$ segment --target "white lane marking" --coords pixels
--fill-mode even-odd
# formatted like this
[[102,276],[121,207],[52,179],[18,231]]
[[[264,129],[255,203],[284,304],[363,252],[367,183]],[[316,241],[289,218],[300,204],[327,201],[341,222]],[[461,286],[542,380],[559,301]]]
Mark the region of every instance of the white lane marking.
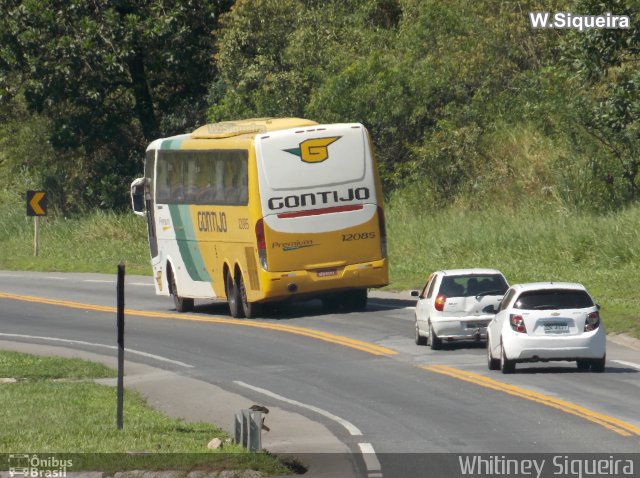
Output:
[[612,360],[613,362],[626,366],[640,370],[640,364],[619,360]]
[[368,473],[368,478],[383,478],[383,474],[379,472],[374,472],[372,473]]
[[374,449],[371,443],[358,443],[359,448],[360,448],[367,471],[375,471],[379,472],[381,469],[381,465],[377,457]]
[[[10,337],[19,338],[34,339],[73,344],[77,344],[110,349],[117,350],[117,346],[89,342],[51,337],[33,336],[29,335],[17,334],[0,333],[0,337]],[[160,361],[171,363],[186,368],[194,368],[194,366],[189,364],[164,357],[136,350],[128,348],[125,348],[125,352],[150,358]]]
[[133,283],[128,283],[125,285],[143,286],[154,287],[154,284],[150,283],[145,283],[135,282],[131,282]]
[[68,279],[64,277],[54,276],[46,276],[45,279],[58,280],[66,280]]
[[354,425],[348,421],[320,408],[293,400],[277,394],[268,390],[251,385],[241,381],[234,381],[235,384],[249,389],[281,401],[313,411],[342,425],[352,436],[361,436],[362,432]]
[[83,282],[96,283],[106,283],[113,284],[117,282],[113,280],[109,280],[91,279],[85,279],[81,281]]

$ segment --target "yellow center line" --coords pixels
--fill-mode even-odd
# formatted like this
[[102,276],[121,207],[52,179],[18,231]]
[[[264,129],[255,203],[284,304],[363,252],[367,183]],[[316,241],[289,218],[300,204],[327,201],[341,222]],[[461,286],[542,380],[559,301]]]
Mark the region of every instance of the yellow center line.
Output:
[[[343,346],[378,356],[398,354],[395,350],[343,336],[336,335],[317,330],[293,326],[263,322],[259,322],[219,317],[206,316],[194,314],[182,314],[130,309],[125,309],[125,315],[151,318],[184,320],[188,321],[243,326],[284,332],[294,334]],[[0,291],[0,299],[5,299],[36,303],[92,311],[111,313],[115,313],[117,309],[113,306],[106,306],[83,303],[72,301],[6,293]]]
[[485,376],[443,365],[424,365],[419,368],[451,377],[515,396],[548,406],[587,420],[602,426],[623,436],[640,435],[640,427],[636,426],[613,417],[592,411],[576,404],[547,395],[491,379]]

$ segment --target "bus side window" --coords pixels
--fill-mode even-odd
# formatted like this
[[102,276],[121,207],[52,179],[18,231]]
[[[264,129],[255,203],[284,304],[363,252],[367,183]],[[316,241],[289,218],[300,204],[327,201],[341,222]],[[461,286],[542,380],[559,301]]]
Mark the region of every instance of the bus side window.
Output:
[[184,189],[185,201],[188,203],[198,202],[199,191],[198,182],[198,176],[200,172],[199,158],[195,155],[184,161]]
[[238,174],[239,180],[237,185],[239,192],[238,200],[238,204],[242,205],[246,205],[248,201],[248,180],[247,161],[244,157],[240,157],[238,163]]
[[225,198],[225,204],[233,205],[237,203],[237,198],[236,179],[237,165],[232,158],[227,158],[229,159],[224,160],[225,165],[224,172]]
[[156,203],[165,204],[169,201],[170,197],[170,187],[168,182],[168,178],[167,163],[166,159],[159,159],[157,167],[156,195]]
[[205,154],[201,154],[198,159],[199,171],[197,179],[198,189],[198,197],[197,204],[209,204],[213,201],[214,193],[214,188],[211,179],[211,161]]
[[214,204],[224,204],[225,199],[224,182],[224,161],[218,157],[213,157],[212,160],[212,182],[214,190],[214,194],[213,201]]
[[180,203],[184,202],[183,170],[183,163],[177,155],[172,155],[171,159],[168,162],[168,168],[169,184],[171,191],[171,202],[176,203]]

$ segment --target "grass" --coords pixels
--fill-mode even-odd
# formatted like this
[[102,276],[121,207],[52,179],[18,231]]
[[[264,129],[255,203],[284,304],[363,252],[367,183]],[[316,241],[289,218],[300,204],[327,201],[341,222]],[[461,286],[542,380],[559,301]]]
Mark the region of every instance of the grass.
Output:
[[0,351],[0,377],[6,377],[15,378],[22,381],[36,382],[59,379],[68,379],[73,380],[103,378],[111,378],[117,376],[115,371],[103,365],[78,359],[68,359],[53,357],[44,357],[13,352]]
[[229,437],[223,432],[207,423],[190,423],[170,418],[148,407],[138,394],[126,391],[124,397],[124,430],[116,430],[116,388],[93,383],[93,378],[114,377],[114,371],[98,364],[75,359],[40,357],[18,353],[0,351],[0,377],[17,378],[17,383],[0,384],[0,402],[6,405],[0,408],[0,453],[61,453],[73,461],[73,471],[92,469],[111,471],[131,469],[236,469],[255,469],[270,475],[285,474],[289,472],[275,457],[265,453],[249,453],[234,445],[225,444],[222,451],[207,449],[208,441],[217,437],[223,441]]
[[496,209],[480,211],[449,209],[436,212],[417,212],[408,207],[393,202],[387,210],[392,289],[412,289],[423,286],[430,271],[442,269],[480,267],[496,268],[502,271],[511,284],[538,281],[568,281],[583,283],[602,307],[601,313],[608,332],[626,332],[640,338],[640,290],[637,286],[637,279],[640,275],[640,208],[636,207],[611,215],[573,214],[548,207],[527,207],[517,211]]
[[25,217],[24,198],[5,192],[0,192],[0,213],[4,219],[0,223],[0,239],[2,246],[0,253],[0,269],[73,272],[92,272],[115,273],[119,262],[123,261],[126,265],[128,274],[150,274],[149,255],[145,220],[132,214],[123,214],[99,210],[91,212],[84,216],[69,219],[63,218],[45,217],[41,218],[39,255],[34,257],[34,233],[33,218]]
[[[479,210],[458,206],[432,211],[409,205],[401,195],[389,202],[386,212],[391,272],[391,290],[414,289],[423,285],[429,272],[438,269],[461,267],[490,267],[503,270],[510,283],[553,280],[583,283],[602,306],[602,316],[609,332],[625,332],[640,338],[640,290],[635,283],[640,274],[640,206],[607,215],[575,213],[549,205],[529,205],[502,207]],[[23,198],[0,191],[0,210],[5,218],[0,224],[0,269],[115,273],[117,263],[123,259],[130,274],[151,274],[145,220],[130,213],[93,212],[83,217],[71,219],[47,218],[43,221],[40,256],[33,257],[33,225],[24,216]]]

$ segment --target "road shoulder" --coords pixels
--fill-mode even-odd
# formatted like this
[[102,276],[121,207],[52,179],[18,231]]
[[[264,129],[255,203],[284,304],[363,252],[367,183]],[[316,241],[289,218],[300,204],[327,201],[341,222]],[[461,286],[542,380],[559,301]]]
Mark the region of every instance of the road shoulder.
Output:
[[[171,417],[183,419],[190,422],[210,422],[233,436],[233,414],[256,403],[248,398],[221,388],[207,382],[143,364],[125,360],[125,387],[139,392],[145,397],[149,405]],[[269,426],[270,431],[263,433],[263,448],[272,453],[289,456],[301,456],[303,462],[309,466],[307,478],[342,476],[357,476],[356,458],[347,446],[322,424],[297,413],[285,410],[269,403],[265,424]],[[39,355],[82,359],[100,363],[115,369],[118,365],[115,357],[62,347],[0,340],[0,349]],[[99,379],[98,383],[115,386],[117,379]],[[126,427],[126,409],[123,419]]]

